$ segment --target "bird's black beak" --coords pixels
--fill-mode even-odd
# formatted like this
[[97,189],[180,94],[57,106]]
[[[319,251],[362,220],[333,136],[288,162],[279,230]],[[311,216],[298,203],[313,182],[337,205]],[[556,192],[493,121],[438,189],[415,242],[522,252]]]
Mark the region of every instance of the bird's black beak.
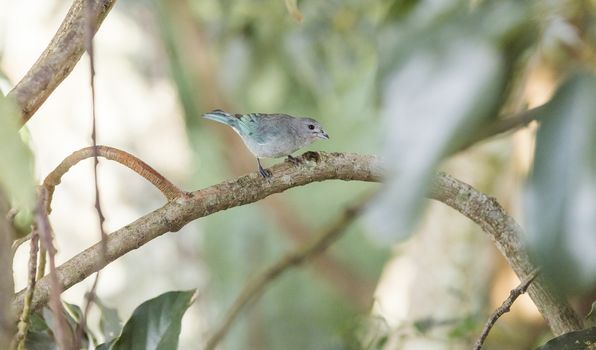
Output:
[[319,132],[318,135],[319,137],[323,139],[329,139],[329,135],[325,132],[321,130],[320,134]]

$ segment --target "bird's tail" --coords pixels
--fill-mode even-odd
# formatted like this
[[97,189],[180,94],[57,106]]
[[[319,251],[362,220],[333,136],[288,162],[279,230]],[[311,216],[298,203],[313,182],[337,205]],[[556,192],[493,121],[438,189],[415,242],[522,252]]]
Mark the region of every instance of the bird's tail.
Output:
[[235,116],[231,114],[218,109],[217,109],[210,112],[203,114],[202,118],[213,120],[233,127],[237,127],[238,120]]

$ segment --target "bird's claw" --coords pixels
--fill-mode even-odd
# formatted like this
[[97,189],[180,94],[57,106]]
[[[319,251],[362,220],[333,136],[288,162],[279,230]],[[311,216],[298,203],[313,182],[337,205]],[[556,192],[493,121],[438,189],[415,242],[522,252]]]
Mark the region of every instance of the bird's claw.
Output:
[[271,171],[268,170],[261,167],[259,167],[259,174],[265,179],[269,179],[272,175]]
[[293,164],[294,165],[300,165],[302,163],[302,159],[300,158],[294,157],[290,155],[288,155],[286,159],[286,161]]

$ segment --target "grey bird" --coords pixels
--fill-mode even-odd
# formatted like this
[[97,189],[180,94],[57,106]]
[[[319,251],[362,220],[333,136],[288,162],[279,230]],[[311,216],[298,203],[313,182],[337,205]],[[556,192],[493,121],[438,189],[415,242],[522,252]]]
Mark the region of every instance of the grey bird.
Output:
[[261,166],[260,158],[275,158],[286,157],[293,163],[298,163],[298,159],[291,156],[292,153],[310,144],[318,139],[330,139],[316,119],[295,117],[285,114],[266,114],[260,113],[238,114],[231,114],[217,109],[203,115],[204,118],[216,121],[230,126],[240,136],[247,147],[256,158],[259,172],[264,178],[269,178],[272,174]]

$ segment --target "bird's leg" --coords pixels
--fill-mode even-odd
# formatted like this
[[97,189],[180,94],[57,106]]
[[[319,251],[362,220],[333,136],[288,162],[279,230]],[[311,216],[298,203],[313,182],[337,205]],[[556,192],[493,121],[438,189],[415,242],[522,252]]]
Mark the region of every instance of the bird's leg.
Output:
[[260,160],[261,159],[257,158],[258,168],[258,170],[261,176],[266,179],[272,176],[271,172],[268,170],[263,168],[260,162]]
[[303,161],[299,158],[291,156],[293,155],[288,155],[286,161],[287,161],[295,165],[300,165],[302,162]]

